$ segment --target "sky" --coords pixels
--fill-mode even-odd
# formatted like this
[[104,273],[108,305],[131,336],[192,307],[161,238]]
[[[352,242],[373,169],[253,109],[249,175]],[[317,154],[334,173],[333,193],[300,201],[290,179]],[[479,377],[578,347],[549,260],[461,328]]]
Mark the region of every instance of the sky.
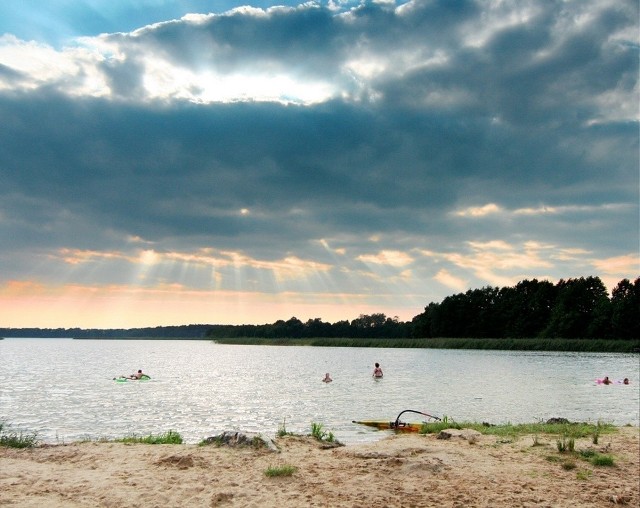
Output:
[[620,280],[639,277],[639,14],[636,0],[455,0],[272,2],[141,0],[8,0],[0,3],[0,327],[126,328],[191,324],[260,324],[293,317],[334,322],[380,312],[406,322],[422,312],[427,304],[475,288],[512,286],[525,279],[552,280],[598,275],[610,291]]

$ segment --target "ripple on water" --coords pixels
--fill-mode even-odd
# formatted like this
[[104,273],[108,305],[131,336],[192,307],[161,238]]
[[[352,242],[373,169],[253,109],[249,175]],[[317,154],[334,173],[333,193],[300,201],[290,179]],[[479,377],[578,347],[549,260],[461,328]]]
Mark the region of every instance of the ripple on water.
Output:
[[[190,443],[226,430],[254,431],[274,436],[283,423],[289,432],[310,433],[311,422],[320,423],[344,443],[375,441],[386,434],[350,423],[355,419],[394,419],[403,409],[418,409],[457,420],[523,423],[560,416],[576,421],[599,421],[639,425],[638,355],[399,349],[227,346],[205,341],[79,341],[60,339],[6,339],[0,342],[0,419],[18,428],[38,432],[39,437],[48,442],[120,437],[177,430]],[[142,368],[152,376],[151,381],[116,383],[112,378]],[[598,386],[593,381],[605,374],[614,379],[630,377],[632,386]],[[382,363],[386,378],[377,382],[370,376],[375,361]],[[329,371],[334,381],[327,385],[320,380]]]

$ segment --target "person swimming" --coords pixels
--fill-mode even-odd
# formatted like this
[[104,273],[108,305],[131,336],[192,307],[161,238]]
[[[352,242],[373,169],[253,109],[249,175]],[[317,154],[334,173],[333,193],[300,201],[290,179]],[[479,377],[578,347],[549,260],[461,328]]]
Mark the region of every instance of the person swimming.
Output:
[[332,382],[332,378],[331,378],[329,373],[326,373],[324,379],[321,380],[325,383],[329,383]]

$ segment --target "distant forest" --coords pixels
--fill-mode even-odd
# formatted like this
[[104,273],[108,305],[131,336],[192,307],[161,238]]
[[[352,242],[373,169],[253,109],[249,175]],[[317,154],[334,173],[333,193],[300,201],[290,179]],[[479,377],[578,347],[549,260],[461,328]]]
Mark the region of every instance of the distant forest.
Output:
[[640,339],[640,277],[632,283],[627,279],[620,281],[609,298],[606,288],[598,277],[581,278],[561,280],[556,284],[547,281],[525,280],[512,287],[485,287],[446,297],[441,303],[430,303],[421,314],[406,323],[382,314],[362,315],[351,321],[339,321],[333,324],[324,322],[317,318],[303,322],[294,317],[287,321],[279,320],[272,324],[258,325],[214,325],[207,335],[212,338],[256,337],[267,338],[312,338],[316,337],[343,338],[489,338]]
[[492,338],[636,339],[640,339],[640,277],[631,282],[628,278],[620,281],[609,296],[605,286],[597,276],[562,280],[555,284],[548,281],[525,280],[512,287],[485,287],[449,296],[439,303],[429,303],[423,312],[405,323],[382,313],[361,316],[351,321],[347,320],[329,323],[317,318],[303,322],[295,317],[262,325],[190,325],[124,329],[84,329],[0,328],[0,337],[53,337],[112,338],[195,338],[205,339],[240,338]]
[[213,325],[207,324],[190,324],[192,325],[163,326],[127,329],[123,328],[117,329],[94,329],[72,328],[0,328],[0,337],[11,338],[92,338],[96,339],[115,338],[130,338],[134,339],[145,338],[161,338],[172,339],[177,338],[204,339]]

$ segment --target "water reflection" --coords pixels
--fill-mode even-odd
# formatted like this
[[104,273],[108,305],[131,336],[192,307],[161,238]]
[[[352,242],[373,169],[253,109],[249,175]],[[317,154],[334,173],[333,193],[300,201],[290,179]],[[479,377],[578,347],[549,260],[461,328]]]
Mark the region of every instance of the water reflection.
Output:
[[[312,422],[321,423],[344,443],[376,440],[382,433],[350,423],[354,419],[393,419],[403,409],[414,409],[451,417],[458,421],[529,422],[560,416],[576,421],[598,421],[639,425],[638,355],[612,354],[398,349],[237,346],[219,345],[206,341],[80,341],[61,339],[6,339],[0,342],[0,418],[21,429],[37,431],[41,439],[50,442],[164,432],[174,428],[190,443],[225,430],[254,431],[274,435],[283,421],[290,432],[308,433]],[[151,382],[114,383],[113,378],[140,368],[152,376]],[[608,374],[611,379],[630,377],[631,386],[598,386],[593,380]],[[386,376],[381,382],[371,379],[373,364],[380,361]],[[327,371],[335,381],[329,384],[320,382]]]

